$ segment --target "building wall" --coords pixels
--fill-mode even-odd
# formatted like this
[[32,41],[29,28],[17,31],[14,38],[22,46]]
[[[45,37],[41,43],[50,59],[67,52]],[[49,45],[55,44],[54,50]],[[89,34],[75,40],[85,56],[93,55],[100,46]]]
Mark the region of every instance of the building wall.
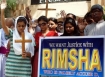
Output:
[[99,4],[103,6],[105,6],[105,0],[91,0],[91,6],[95,4]]
[[[51,11],[48,12],[48,17],[53,17],[60,18],[60,12],[61,10],[65,10],[66,13],[72,13],[78,16],[83,17],[88,11],[91,5],[91,2],[89,1],[80,1],[76,2],[72,2],[60,3],[50,3],[49,6],[48,4],[49,8],[53,8],[57,10]],[[39,10],[36,9],[41,8],[45,8],[46,6],[45,4],[35,5],[29,5],[31,4],[31,0],[20,0],[20,4],[21,3],[25,4],[25,8],[27,6],[29,6],[31,10],[31,14],[33,19],[37,19],[39,16],[44,15],[45,15],[45,11]],[[21,13],[24,13],[25,16],[25,11]]]

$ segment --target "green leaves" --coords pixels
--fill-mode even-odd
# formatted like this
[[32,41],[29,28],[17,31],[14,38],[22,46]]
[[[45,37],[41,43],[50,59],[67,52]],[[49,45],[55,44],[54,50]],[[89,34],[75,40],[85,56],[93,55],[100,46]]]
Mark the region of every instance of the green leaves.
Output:
[[[12,17],[13,16],[12,12],[15,11],[16,6],[17,4],[17,0],[6,0],[7,2],[7,6],[5,10],[5,17]],[[1,3],[2,0],[0,0]]]
[[103,18],[105,21],[105,6],[103,6],[104,15]]
[[14,10],[16,6],[16,0],[6,0],[7,2],[7,8],[11,10]]

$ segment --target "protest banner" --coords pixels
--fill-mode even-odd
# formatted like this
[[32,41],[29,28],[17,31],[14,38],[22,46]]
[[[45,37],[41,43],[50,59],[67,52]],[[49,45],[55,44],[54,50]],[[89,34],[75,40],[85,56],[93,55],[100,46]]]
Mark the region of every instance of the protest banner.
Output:
[[38,77],[105,77],[104,73],[105,67],[104,68],[105,62],[105,51],[104,46],[105,48],[104,39],[105,39],[104,36],[85,36],[81,37],[77,36],[79,37],[42,37],[40,38],[39,51],[39,56]]

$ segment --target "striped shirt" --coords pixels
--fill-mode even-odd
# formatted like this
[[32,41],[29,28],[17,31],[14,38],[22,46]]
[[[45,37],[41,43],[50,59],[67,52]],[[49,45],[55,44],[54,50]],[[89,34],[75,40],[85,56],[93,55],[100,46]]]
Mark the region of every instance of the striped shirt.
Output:
[[13,31],[10,31],[10,35],[5,37],[8,37],[10,40],[10,50],[9,54],[7,58],[6,65],[6,77],[31,77],[31,61],[29,57],[28,59],[28,57],[24,59],[23,57],[22,59],[22,55],[15,55],[13,48]]

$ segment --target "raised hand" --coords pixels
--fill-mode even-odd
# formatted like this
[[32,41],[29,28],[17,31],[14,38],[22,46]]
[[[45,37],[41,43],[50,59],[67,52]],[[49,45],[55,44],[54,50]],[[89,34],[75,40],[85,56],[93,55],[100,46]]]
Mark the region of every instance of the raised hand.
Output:
[[29,7],[26,7],[26,14],[29,15],[30,15],[31,9],[30,11]]
[[79,30],[83,30],[83,32],[86,25],[84,23],[84,19],[82,18],[78,18],[78,24]]
[[32,20],[31,13],[30,15],[31,10],[28,8],[30,7],[26,7],[26,14],[30,20]]
[[2,0],[1,3],[1,24],[4,31],[6,35],[7,35],[11,34],[8,32],[10,32],[7,26],[6,27],[5,18],[5,12],[4,11],[7,5],[6,0]]
[[60,11],[61,18],[66,18],[66,12],[63,10]]
[[1,9],[5,9],[7,6],[6,0],[2,0],[1,3]]

